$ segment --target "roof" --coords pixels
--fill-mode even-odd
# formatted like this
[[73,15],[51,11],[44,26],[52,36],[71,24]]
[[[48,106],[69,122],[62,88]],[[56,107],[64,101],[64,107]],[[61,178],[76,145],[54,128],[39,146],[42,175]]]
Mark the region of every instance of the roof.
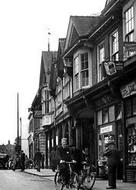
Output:
[[57,52],[55,51],[43,51],[42,54],[42,58],[44,66],[45,71],[44,69],[45,73],[46,72],[50,71],[51,67],[53,61],[56,60],[57,54]]
[[98,24],[99,20],[99,16],[72,16],[70,17],[77,32],[79,36],[87,35],[90,31],[91,30]]
[[64,38],[60,38],[59,41],[59,45],[61,53],[65,52],[64,51],[65,40],[67,39]]

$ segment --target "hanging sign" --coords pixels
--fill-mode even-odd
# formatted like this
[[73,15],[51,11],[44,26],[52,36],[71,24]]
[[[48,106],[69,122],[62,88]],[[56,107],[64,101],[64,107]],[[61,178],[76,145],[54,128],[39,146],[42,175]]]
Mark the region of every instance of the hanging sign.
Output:
[[110,61],[108,62],[104,62],[105,70],[107,75],[112,75],[116,73],[117,71],[116,70],[116,66],[114,62]]
[[125,98],[130,96],[134,94],[136,94],[136,81],[132,81],[132,82],[122,87],[121,87],[120,91],[121,91],[122,98]]

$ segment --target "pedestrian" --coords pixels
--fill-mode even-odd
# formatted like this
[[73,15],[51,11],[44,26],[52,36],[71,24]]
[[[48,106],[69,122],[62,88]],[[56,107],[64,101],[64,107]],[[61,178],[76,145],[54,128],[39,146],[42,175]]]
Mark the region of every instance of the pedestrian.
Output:
[[52,147],[52,149],[50,153],[50,156],[51,168],[54,173],[57,166],[57,157],[56,159],[57,153],[54,147]]
[[110,140],[106,145],[104,156],[108,157],[107,158],[108,172],[108,187],[107,185],[106,189],[116,189],[116,180],[117,170],[118,164],[120,160],[119,151],[116,149],[114,140]]
[[43,170],[44,168],[44,154],[45,153],[41,152],[42,156],[41,161],[41,166]]
[[20,162],[21,170],[22,171],[26,170],[25,169],[25,154],[23,150],[21,151],[20,160],[21,164]]
[[38,172],[39,171],[40,173],[40,165],[42,157],[42,155],[39,149],[38,150],[35,154],[34,159],[35,166]]

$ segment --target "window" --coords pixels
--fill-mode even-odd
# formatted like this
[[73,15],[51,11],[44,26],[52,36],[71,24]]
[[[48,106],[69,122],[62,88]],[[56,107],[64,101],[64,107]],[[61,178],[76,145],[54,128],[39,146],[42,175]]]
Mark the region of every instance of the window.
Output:
[[118,61],[119,57],[119,50],[118,35],[118,31],[117,30],[113,32],[110,37],[111,50],[111,54],[110,57],[111,55],[111,60],[114,61]]
[[74,60],[74,87],[75,91],[79,89],[79,57],[77,56]]
[[126,98],[125,105],[125,109],[126,117],[131,117],[136,115],[136,97],[131,98],[127,99]]
[[84,53],[86,54],[81,54],[81,86],[84,87],[82,86],[87,86],[88,84],[88,76],[89,78],[88,73],[88,53]]
[[103,81],[102,72],[102,64],[104,60],[105,55],[104,44],[103,43],[99,45],[97,50],[98,52],[97,65],[98,70],[97,68],[98,81],[99,83],[102,79]]
[[74,91],[76,91],[80,89],[80,88],[87,87],[89,84],[89,72],[88,57],[88,52],[84,52],[86,53],[82,53],[75,57],[74,62],[73,68],[74,86]]
[[49,91],[47,90],[45,90],[45,114],[49,113]]
[[103,123],[107,123],[108,121],[108,108],[104,108],[106,109],[103,109],[103,117],[102,115],[103,119]]
[[[132,5],[124,14],[126,15],[124,15],[125,17],[125,41],[128,42],[133,42],[134,40],[134,8]],[[131,56],[136,52],[128,51],[126,53],[127,58],[129,56]]]

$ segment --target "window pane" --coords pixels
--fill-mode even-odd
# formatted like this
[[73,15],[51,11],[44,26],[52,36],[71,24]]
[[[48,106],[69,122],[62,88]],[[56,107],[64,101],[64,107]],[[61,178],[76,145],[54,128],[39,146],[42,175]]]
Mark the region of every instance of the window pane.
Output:
[[103,110],[97,112],[97,123],[98,125],[102,125],[102,111]]
[[116,120],[118,120],[122,118],[122,113],[121,104],[117,104],[116,107],[116,112],[115,110],[116,114],[115,112],[116,118]]
[[133,98],[133,105],[132,103],[133,107],[133,115],[136,115],[136,98]]
[[86,54],[81,54],[81,70],[88,69],[88,53],[84,53]]
[[129,100],[127,100],[125,104],[126,112],[126,117],[130,117],[131,115],[131,101]]
[[103,123],[107,123],[108,121],[108,108],[104,108],[106,109],[103,109],[103,117],[102,115],[103,119]]
[[81,72],[81,82],[82,84],[80,85],[85,86],[89,85],[88,84],[88,70],[86,71]]
[[112,106],[110,107],[109,108],[109,121],[111,122],[115,120],[115,108],[116,107]]

